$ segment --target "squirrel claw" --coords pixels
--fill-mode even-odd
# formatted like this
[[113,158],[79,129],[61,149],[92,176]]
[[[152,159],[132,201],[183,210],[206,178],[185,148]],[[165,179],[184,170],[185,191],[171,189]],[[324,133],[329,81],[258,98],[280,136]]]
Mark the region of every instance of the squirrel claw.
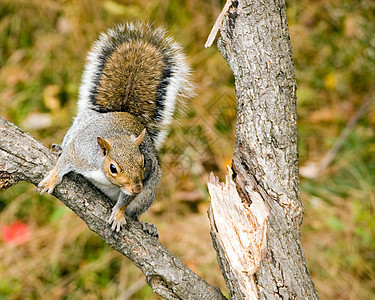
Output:
[[53,191],[55,186],[47,187],[44,186],[40,184],[38,186],[37,192],[38,190],[39,194],[43,194],[47,192],[49,194],[51,194]]
[[51,173],[38,184],[38,188],[37,191],[41,194],[46,193],[51,194],[53,191],[58,182],[58,178],[55,170],[52,170]]
[[48,190],[47,188],[42,188],[38,185],[37,191],[39,194],[43,194],[49,191]]
[[126,220],[123,213],[121,215],[121,210],[119,209],[114,208],[112,211],[112,213],[107,223],[110,225],[112,230],[118,232],[122,229],[120,228],[126,225]]

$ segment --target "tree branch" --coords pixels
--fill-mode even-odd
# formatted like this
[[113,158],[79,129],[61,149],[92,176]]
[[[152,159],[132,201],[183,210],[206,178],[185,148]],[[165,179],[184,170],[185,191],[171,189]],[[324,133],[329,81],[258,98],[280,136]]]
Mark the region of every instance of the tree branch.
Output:
[[[146,276],[146,281],[157,294],[167,299],[226,299],[217,287],[210,285],[187,267],[182,261],[170,252],[154,238],[144,233],[139,223],[129,220],[126,228],[117,233],[112,231],[107,223],[113,203],[84,178],[76,173],[69,173],[55,189],[53,194],[78,215],[88,226],[91,230],[95,232],[111,247],[130,259]],[[0,189],[6,189],[22,180],[29,182],[36,185],[41,181],[57,160],[57,157],[39,142],[10,122],[0,117]]]

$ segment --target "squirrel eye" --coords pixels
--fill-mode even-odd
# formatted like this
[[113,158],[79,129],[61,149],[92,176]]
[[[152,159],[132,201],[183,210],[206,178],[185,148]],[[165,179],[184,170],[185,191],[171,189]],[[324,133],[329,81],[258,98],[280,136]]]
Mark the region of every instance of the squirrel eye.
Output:
[[110,166],[110,172],[113,174],[117,174],[118,173],[116,167],[115,168],[114,164],[111,163]]

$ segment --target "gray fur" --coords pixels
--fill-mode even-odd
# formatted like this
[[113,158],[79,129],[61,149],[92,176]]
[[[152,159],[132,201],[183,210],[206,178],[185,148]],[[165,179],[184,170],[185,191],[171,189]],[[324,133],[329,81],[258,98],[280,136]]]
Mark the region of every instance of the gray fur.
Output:
[[[145,163],[145,170],[143,184],[143,191],[137,195],[128,195],[124,193],[121,187],[113,185],[106,177],[102,167],[103,159],[96,139],[98,135],[107,138],[113,138],[118,136],[135,134],[126,128],[122,128],[118,127],[114,129],[109,124],[114,113],[100,113],[88,110],[79,114],[75,119],[73,125],[68,131],[61,146],[62,151],[54,169],[56,170],[58,179],[57,184],[61,182],[63,176],[72,171],[81,174],[89,180],[97,187],[101,190],[116,204],[113,209],[114,214],[119,207],[128,206],[125,213],[134,220],[139,220],[139,216],[143,213],[150,207],[154,200],[157,186],[161,176],[161,172],[156,151],[153,143],[147,132],[140,146],[140,151],[144,155]],[[122,225],[112,219],[112,228],[118,231],[126,222],[124,218]],[[43,187],[43,183],[50,180],[53,170],[38,186]],[[53,189],[47,191],[51,193]]]
[[[138,221],[139,216],[148,209],[154,200],[157,186],[161,176],[161,172],[156,151],[162,144],[173,116],[177,100],[193,95],[193,89],[190,80],[190,70],[179,45],[160,28],[152,28],[149,24],[137,23],[127,23],[113,28],[102,34],[90,50],[83,75],[79,93],[78,114],[63,140],[61,147],[55,148],[61,154],[55,167],[46,178],[39,183],[40,192],[52,192],[56,184],[60,183],[63,176],[72,171],[82,174],[116,203],[109,221],[113,230],[119,231],[126,223],[123,213]],[[160,77],[155,95],[149,92],[149,84],[147,90],[141,90],[128,98],[119,93],[113,96],[114,92],[129,91],[125,88],[132,83],[129,75],[124,79],[114,71],[104,72],[107,61],[113,57],[115,64],[107,64],[114,70],[138,70],[131,63],[123,64],[124,56],[115,56],[114,53],[121,53],[121,46],[135,41],[142,41],[160,51],[162,64],[160,72],[155,71]],[[116,150],[117,156],[127,168],[123,168],[114,175],[110,167],[114,162],[109,155],[105,157],[101,154],[97,139],[111,150]],[[131,148],[126,146],[137,146],[129,143],[135,141],[124,136],[134,137],[140,134],[144,127],[148,130],[139,148]],[[142,61],[148,64],[153,61],[151,48],[144,45]],[[141,186],[142,177],[143,190],[138,195],[130,195],[141,190],[134,191],[129,185],[129,179],[138,180],[137,187]],[[134,83],[149,82],[144,77],[153,79],[158,77],[152,73],[137,73],[140,78]],[[138,176],[143,174],[143,165],[133,163],[133,155],[140,158],[139,150],[144,156],[144,177]],[[106,84],[106,94],[101,94],[100,101],[97,99],[100,82],[104,77]],[[158,231],[149,224],[144,224],[147,231],[156,236]],[[116,142],[116,148],[108,145],[104,138]],[[147,92],[151,95],[150,99],[142,96]],[[122,181],[115,181],[114,176],[118,179],[122,175]],[[103,162],[108,172],[104,172]],[[126,107],[123,102],[127,98]],[[127,62],[133,62],[130,58]]]

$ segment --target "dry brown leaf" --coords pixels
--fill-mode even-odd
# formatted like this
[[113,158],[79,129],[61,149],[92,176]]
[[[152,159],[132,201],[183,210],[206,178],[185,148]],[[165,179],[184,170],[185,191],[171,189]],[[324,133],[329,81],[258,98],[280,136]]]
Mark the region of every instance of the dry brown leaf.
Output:
[[49,85],[47,86],[46,86],[43,92],[43,100],[46,107],[52,111],[55,111],[60,109],[61,105],[60,106],[60,101],[58,96],[61,90],[61,87],[58,85]]

